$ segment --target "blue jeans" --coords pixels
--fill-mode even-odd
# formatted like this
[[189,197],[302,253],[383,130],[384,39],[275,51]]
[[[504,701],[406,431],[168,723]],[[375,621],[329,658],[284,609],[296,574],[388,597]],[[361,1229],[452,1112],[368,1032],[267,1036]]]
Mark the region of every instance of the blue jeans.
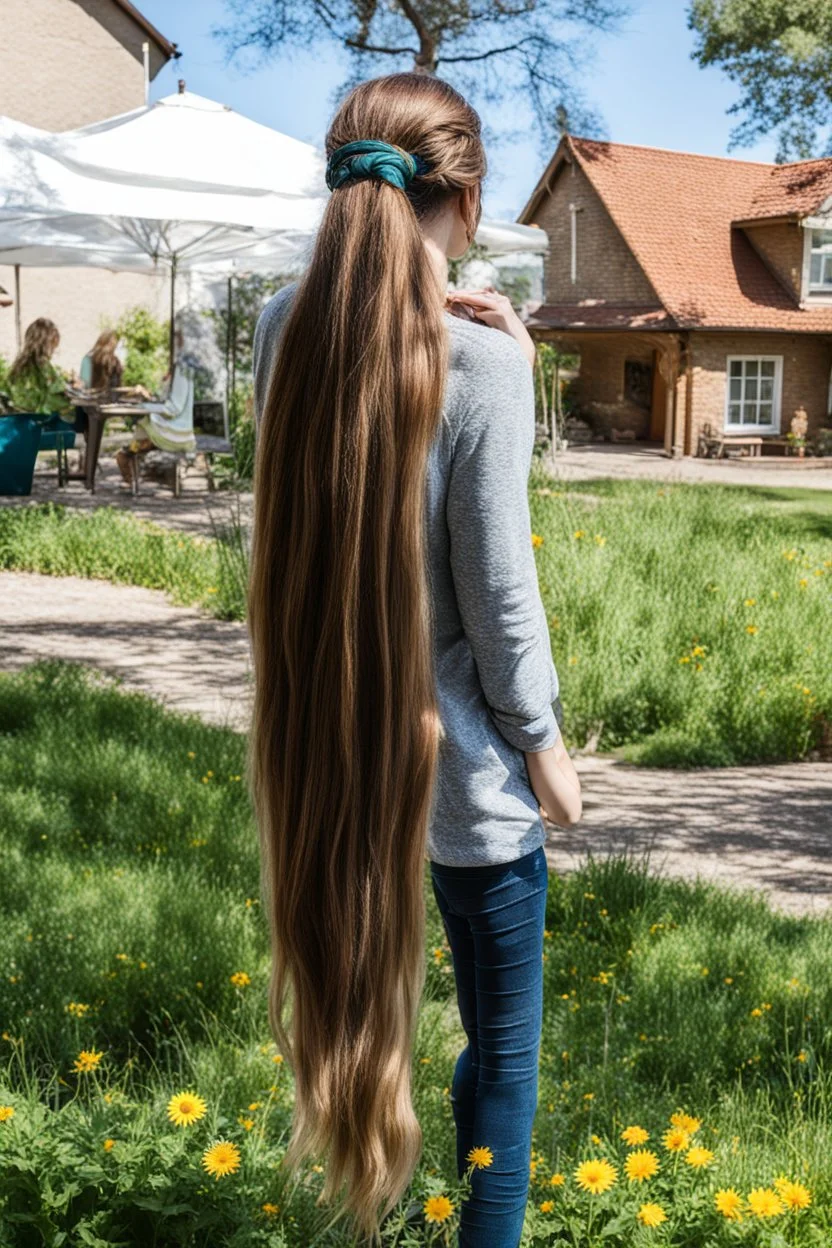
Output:
[[459,1178],[470,1164],[466,1156],[473,1147],[488,1146],[493,1154],[491,1166],[472,1170],[472,1197],[462,1205],[458,1248],[517,1248],[522,1232],[530,1182],[531,1135],[538,1100],[538,1069],[543,1010],[543,933],[549,876],[543,846],[514,861],[496,866],[453,867],[431,862],[432,885],[452,953],[460,1017],[469,1042],[457,1060],[450,1094],[457,1134],[457,1167]]

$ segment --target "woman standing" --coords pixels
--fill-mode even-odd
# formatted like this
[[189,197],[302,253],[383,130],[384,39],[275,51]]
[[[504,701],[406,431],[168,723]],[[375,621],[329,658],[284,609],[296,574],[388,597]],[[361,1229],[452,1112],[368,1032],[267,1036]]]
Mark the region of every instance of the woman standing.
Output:
[[[250,768],[274,958],[268,1003],[271,1027],[295,1074],[295,1118],[285,1163],[294,1170],[307,1155],[328,1153],[323,1201],[346,1187],[342,1206],[369,1235],[404,1193],[420,1157],[422,1134],[411,1103],[411,1050],[425,974],[424,875],[426,855],[453,956],[459,1009],[469,1042],[457,1063],[452,1092],[460,1175],[472,1147],[490,1147],[493,1163],[473,1172],[473,1194],[462,1210],[460,1244],[470,1248],[517,1248],[526,1208],[542,1011],[543,924],[548,877],[540,806],[565,825],[580,816],[580,788],[552,708],[559,692],[532,551],[527,489],[534,434],[533,343],[505,297],[484,291],[456,294],[477,322],[450,315],[446,307],[447,259],[463,254],[476,232],[485,164],[478,115],[448,83],[410,72],[362,83],[343,102],[327,134],[329,200],[305,276],[266,305],[255,334],[255,400],[259,420],[249,617],[256,679]],[[291,1025],[282,1015],[291,997]]]

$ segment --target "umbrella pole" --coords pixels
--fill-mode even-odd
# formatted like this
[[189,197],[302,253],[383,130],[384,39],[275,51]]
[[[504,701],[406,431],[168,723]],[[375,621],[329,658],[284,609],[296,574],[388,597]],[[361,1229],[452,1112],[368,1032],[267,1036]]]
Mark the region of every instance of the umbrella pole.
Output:
[[226,399],[224,409],[224,435],[227,442],[230,437],[230,421],[229,414],[231,390],[231,347],[233,307],[232,298],[232,275],[229,275],[227,283],[227,313],[225,362],[226,378]]
[[21,285],[20,282],[20,265],[14,265],[15,307],[15,317],[16,343],[17,353],[20,353],[22,346],[22,336],[21,319],[20,296]]
[[177,258],[175,254],[172,256],[171,269],[170,298],[169,358],[169,367],[171,378],[172,379],[175,358],[175,330],[174,326],[175,308],[175,288],[177,264]]

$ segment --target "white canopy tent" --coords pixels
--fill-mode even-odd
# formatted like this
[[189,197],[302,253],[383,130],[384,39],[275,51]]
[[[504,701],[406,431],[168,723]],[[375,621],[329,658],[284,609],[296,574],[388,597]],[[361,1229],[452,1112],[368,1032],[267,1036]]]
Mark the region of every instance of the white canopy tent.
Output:
[[[164,267],[171,275],[171,337],[172,341],[176,274],[185,268],[221,276],[243,271],[278,272],[301,268],[312,244],[329,193],[325,185],[325,156],[321,150],[251,120],[224,105],[182,90],[155,103],[76,130],[53,134],[0,116],[0,263],[15,265],[79,265],[152,272]],[[512,223],[483,220],[476,237],[494,255],[545,251],[548,242],[543,231]]]

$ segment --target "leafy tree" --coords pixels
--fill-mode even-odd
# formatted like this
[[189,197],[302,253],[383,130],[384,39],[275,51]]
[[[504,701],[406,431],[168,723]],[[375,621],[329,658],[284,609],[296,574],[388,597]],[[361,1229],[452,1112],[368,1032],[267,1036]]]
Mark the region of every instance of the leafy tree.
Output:
[[832,0],[692,0],[687,22],[698,37],[693,56],[701,66],[721,65],[730,79],[740,84],[743,95],[728,111],[744,117],[732,133],[731,146],[745,146],[774,131],[779,131],[778,162],[811,157],[820,146],[824,155],[832,151]]
[[169,340],[169,321],[156,319],[146,306],[137,305],[125,311],[113,328],[118,331],[126,346],[126,358],[123,375],[123,385],[143,385],[151,392],[157,391],[169,364],[168,346]]
[[295,48],[309,48],[324,42],[341,47],[349,54],[351,71],[347,85],[375,74],[410,68],[444,77],[473,100],[495,105],[512,97],[520,99],[538,122],[542,147],[549,150],[568,113],[572,128],[587,133],[599,131],[599,120],[586,103],[577,81],[599,34],[614,31],[630,8],[621,0],[463,0],[226,0],[232,23],[214,29],[231,57],[248,48],[266,57]]

